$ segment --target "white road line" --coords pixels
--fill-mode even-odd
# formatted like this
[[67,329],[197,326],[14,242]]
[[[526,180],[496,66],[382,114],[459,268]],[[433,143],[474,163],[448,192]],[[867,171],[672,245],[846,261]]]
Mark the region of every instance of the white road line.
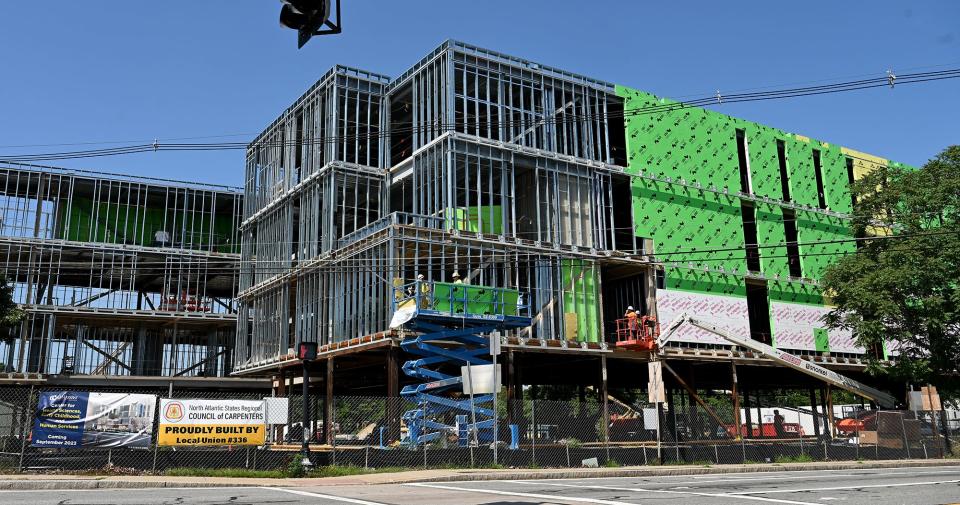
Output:
[[597,489],[643,493],[657,493],[686,495],[725,498],[733,500],[751,500],[792,505],[819,505],[814,503],[789,500],[742,495],[736,495],[720,493],[711,493],[688,491],[658,490],[657,489],[635,488],[607,486],[585,485],[563,484],[540,481],[507,481],[521,484],[534,485],[545,485],[586,489]]
[[357,505],[390,505],[380,502],[375,502],[357,499],[338,496],[311,492],[291,489],[270,487],[261,487],[261,489],[284,492],[288,493],[325,499],[328,500],[354,504]]
[[516,492],[512,492],[488,489],[468,488],[433,484],[417,483],[408,483],[403,485],[465,492],[484,493],[489,494],[546,500],[550,502],[562,502],[589,503],[603,505],[640,505],[635,502],[625,502],[599,499],[578,497],[569,497],[558,495]]
[[960,479],[953,479],[955,480],[900,483],[842,486],[838,487],[805,488],[799,489],[782,489],[753,491],[733,492],[727,494],[738,496],[753,494],[788,493],[809,492],[859,489],[872,488],[905,487],[913,486],[960,483]]
[[[766,477],[761,474],[753,478],[748,478],[744,477],[706,480],[686,481],[660,481],[654,477],[642,478],[645,480],[650,480],[657,484],[670,485],[702,484],[706,483],[729,482],[743,482],[770,481],[793,480],[810,480],[816,478],[823,478],[827,476],[800,476],[778,477]],[[610,477],[606,478],[584,479],[576,479],[580,481],[591,480],[624,479],[630,479],[630,477]],[[861,475],[846,475],[846,477],[858,477]],[[831,478],[839,475],[830,475]]]
[[[941,471],[937,472],[921,472],[917,473],[901,472],[868,473],[852,474],[839,474],[817,475],[813,474],[803,475],[780,476],[776,475],[767,477],[765,472],[760,472],[750,477],[734,477],[709,479],[701,479],[694,481],[662,481],[654,477],[633,478],[629,477],[617,477],[578,479],[562,479],[566,480],[576,480],[580,481],[618,479],[655,480],[657,484],[670,485],[701,484],[705,483],[773,481],[826,479],[824,478],[881,477],[899,476],[912,477],[927,475],[950,474],[957,474],[959,471]],[[717,477],[717,474],[711,476]]]
[[[743,476],[747,480],[753,480],[757,478],[775,478],[765,476],[777,476],[787,474],[794,475],[800,473],[805,477],[781,477],[791,479],[810,478],[814,476],[827,477],[835,475],[850,476],[855,477],[865,475],[878,475],[865,473],[849,474],[840,474],[836,472],[868,472],[874,470],[905,470],[901,472],[887,472],[887,474],[894,475],[900,473],[912,475],[910,469],[921,469],[938,468],[955,469],[951,471],[945,471],[941,473],[952,473],[960,471],[960,465],[926,466],[894,467],[884,468],[851,468],[828,470],[805,470],[801,469],[795,470],[760,471],[746,472],[717,472],[701,475],[648,476],[598,477],[582,477],[549,479],[555,481],[574,481],[581,482],[585,480],[632,479],[676,479],[680,478],[703,479],[715,479],[719,476]],[[476,481],[450,481],[468,483]],[[674,482],[664,482],[670,484]]]

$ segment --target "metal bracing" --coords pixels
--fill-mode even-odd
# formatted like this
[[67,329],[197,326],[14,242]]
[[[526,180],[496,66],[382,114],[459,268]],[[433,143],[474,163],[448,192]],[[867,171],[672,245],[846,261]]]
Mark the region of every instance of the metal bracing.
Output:
[[[0,265],[13,290],[14,300],[22,306],[28,316],[0,342],[0,363],[4,370],[35,373],[60,373],[65,363],[72,362],[77,373],[135,374],[137,369],[126,357],[137,347],[127,334],[133,328],[149,324],[144,317],[194,319],[212,329],[236,323],[232,303],[213,303],[234,298],[237,287],[241,194],[230,188],[124,176],[29,165],[0,165]],[[100,348],[126,366],[112,367],[113,361],[86,364],[81,355]],[[99,341],[87,340],[90,345],[72,345],[70,332],[95,332]],[[182,365],[175,359],[166,367],[154,367],[152,373],[174,373]],[[233,338],[220,337],[223,344],[232,349]],[[217,374],[230,369],[221,362]],[[102,330],[108,324],[117,332]],[[184,354],[174,348],[173,356]]]

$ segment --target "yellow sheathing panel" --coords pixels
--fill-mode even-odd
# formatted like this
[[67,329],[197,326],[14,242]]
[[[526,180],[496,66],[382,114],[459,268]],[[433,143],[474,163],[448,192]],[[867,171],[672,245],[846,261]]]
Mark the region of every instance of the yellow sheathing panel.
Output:
[[853,160],[854,180],[859,180],[865,175],[882,166],[886,166],[890,163],[887,159],[843,147],[841,149],[842,154],[849,157]]

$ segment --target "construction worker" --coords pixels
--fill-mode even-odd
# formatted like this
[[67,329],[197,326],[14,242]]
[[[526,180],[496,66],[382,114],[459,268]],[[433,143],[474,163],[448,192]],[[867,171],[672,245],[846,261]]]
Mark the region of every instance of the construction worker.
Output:
[[430,308],[432,304],[430,299],[431,287],[429,283],[425,281],[425,278],[423,274],[418,274],[417,279],[417,283],[419,291],[421,297],[420,308]]
[[453,282],[455,284],[462,284],[463,282],[458,271],[454,271],[452,274]]
[[628,306],[624,315],[624,318],[627,319],[627,326],[629,331],[630,339],[634,341],[637,337],[638,323],[638,314],[632,306]]
[[784,426],[785,417],[775,408],[774,413],[773,423],[775,432],[777,438],[783,438],[786,436],[786,432]]

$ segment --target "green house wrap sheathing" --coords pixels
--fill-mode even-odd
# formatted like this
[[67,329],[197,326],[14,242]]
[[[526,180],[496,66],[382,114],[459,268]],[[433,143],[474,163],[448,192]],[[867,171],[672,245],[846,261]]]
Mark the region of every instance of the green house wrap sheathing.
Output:
[[450,208],[446,209],[446,229],[457,229],[470,232],[490,234],[503,234],[503,215],[501,206],[482,206],[480,207],[466,207]]
[[[598,277],[595,265],[579,260],[561,260],[563,295],[563,306],[565,326],[565,338],[581,341],[594,342],[600,342],[601,326]],[[576,319],[575,328],[570,327],[570,319]],[[566,316],[573,313],[576,316]]]
[[[633,210],[637,236],[653,239],[656,254],[665,264],[665,287],[673,290],[740,297],[746,297],[744,278],[747,269],[740,196],[741,186],[736,130],[744,130],[753,195],[783,201],[777,142],[784,144],[791,201],[797,205],[819,207],[813,150],[819,150],[825,201],[831,211],[846,214],[852,211],[847,165],[848,149],[696,107],[663,110],[664,105],[674,103],[645,92],[618,86],[616,92],[624,101],[629,173],[660,179],[632,178]],[[825,301],[816,286],[790,279],[786,247],[768,247],[786,242],[783,207],[775,203],[754,202],[758,242],[761,246],[761,272],[766,279],[770,302],[775,301],[822,306]],[[840,255],[855,251],[847,220],[813,211],[795,210],[803,278],[818,279],[826,267]],[[818,349],[829,349],[829,338],[819,330],[815,336]],[[700,188],[676,184],[681,180],[692,185],[699,183]],[[650,113],[650,107],[660,107],[660,112]],[[777,326],[771,321],[775,339]],[[682,267],[671,267],[675,260]],[[720,192],[708,191],[712,186]]]
[[435,310],[455,314],[498,315],[518,315],[518,309],[519,291],[514,290],[471,285],[440,282],[433,282],[432,302],[431,307]]
[[[238,244],[231,244],[227,241],[233,234],[234,223],[230,217],[213,215],[212,222],[210,216],[184,223],[185,212],[159,208],[143,208],[138,206],[103,202],[96,204],[90,198],[72,198],[72,205],[61,207],[59,219],[60,227],[58,235],[66,240],[85,242],[116,243],[146,246],[153,245],[155,232],[162,230],[167,230],[176,244],[185,243],[194,248],[206,249],[212,240],[217,242],[216,252],[239,252]],[[211,238],[211,225],[214,233]]]

